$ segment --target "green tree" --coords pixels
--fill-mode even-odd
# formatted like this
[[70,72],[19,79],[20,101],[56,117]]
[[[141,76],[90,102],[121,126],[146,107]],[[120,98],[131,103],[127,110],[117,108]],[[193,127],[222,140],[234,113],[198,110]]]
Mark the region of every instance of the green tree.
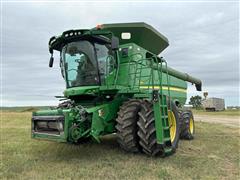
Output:
[[202,107],[202,97],[198,95],[196,96],[192,96],[190,99],[189,104],[191,104],[194,108],[198,108],[197,109]]

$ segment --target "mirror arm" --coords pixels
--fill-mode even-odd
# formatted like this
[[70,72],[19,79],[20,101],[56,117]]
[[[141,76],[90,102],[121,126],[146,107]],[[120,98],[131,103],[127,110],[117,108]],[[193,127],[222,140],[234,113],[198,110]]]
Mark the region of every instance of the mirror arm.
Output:
[[53,67],[53,64],[54,60],[53,53],[51,53],[51,56],[49,62],[49,67]]

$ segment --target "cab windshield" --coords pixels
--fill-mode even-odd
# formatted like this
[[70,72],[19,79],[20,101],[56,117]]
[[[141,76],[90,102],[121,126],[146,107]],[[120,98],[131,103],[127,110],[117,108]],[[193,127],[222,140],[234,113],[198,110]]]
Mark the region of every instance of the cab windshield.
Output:
[[107,59],[109,58],[110,52],[106,45],[98,44],[97,43],[93,44],[88,41],[78,41],[76,42],[72,42],[68,44],[63,47],[61,56],[63,60],[61,64],[62,71],[68,87],[87,86],[97,85],[101,85],[99,84],[104,81],[105,76],[107,72]]

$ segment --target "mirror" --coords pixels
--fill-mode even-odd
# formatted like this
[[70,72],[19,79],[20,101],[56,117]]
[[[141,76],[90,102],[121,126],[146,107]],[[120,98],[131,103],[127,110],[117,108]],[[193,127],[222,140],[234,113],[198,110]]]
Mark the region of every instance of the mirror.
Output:
[[119,47],[119,39],[117,37],[113,36],[111,40],[111,46],[112,50],[117,50]]
[[49,62],[49,67],[53,67],[53,65],[54,59],[52,55],[51,56]]

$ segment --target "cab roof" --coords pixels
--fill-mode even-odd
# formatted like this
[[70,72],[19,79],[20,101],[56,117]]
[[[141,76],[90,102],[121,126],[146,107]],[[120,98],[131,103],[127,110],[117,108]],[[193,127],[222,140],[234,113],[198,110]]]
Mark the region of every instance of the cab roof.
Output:
[[[110,43],[108,40],[103,38],[106,37],[112,32],[115,36],[119,38],[120,45],[130,43],[134,43],[145,49],[150,52],[158,55],[160,53],[169,45],[167,38],[151,26],[143,22],[138,22],[134,23],[121,23],[107,24],[103,24],[91,29],[81,29],[64,31],[60,36],[53,36],[49,41],[49,50],[52,54],[54,49],[60,51],[63,46],[67,43],[78,40],[82,39],[86,39],[90,40],[97,41],[101,40]],[[127,34],[128,38],[123,38],[123,34]]]

